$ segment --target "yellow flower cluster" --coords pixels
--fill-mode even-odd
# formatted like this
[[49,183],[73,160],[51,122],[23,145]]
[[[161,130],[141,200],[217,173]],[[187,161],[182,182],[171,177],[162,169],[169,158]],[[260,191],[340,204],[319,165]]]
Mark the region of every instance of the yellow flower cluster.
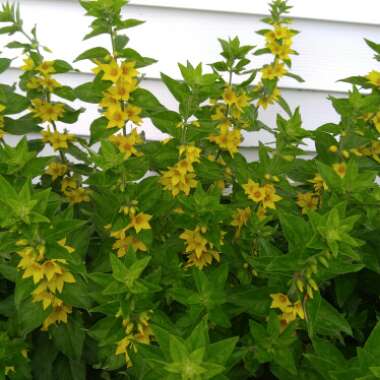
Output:
[[241,232],[242,227],[246,225],[251,215],[251,209],[249,207],[242,209],[238,208],[235,212],[233,216],[233,220],[231,221],[231,225],[235,227],[236,227],[235,237],[239,237]]
[[372,85],[376,87],[380,87],[380,72],[375,70],[372,70],[366,77],[366,78]]
[[[261,95],[258,101],[258,106],[260,106],[264,109],[266,109],[268,106],[273,104],[280,98],[281,94],[280,90],[278,88],[274,88],[272,92],[269,94],[265,94]],[[257,91],[261,91],[261,90],[263,86],[262,85],[258,85],[256,88]]]
[[265,65],[261,70],[262,78],[271,80],[279,78],[283,76],[287,73],[287,71],[283,63],[277,62],[272,63],[274,64],[269,65]]
[[[283,62],[289,61],[289,55],[294,53],[291,47],[292,45],[292,38],[295,33],[287,27],[279,23],[277,23],[273,25],[273,30],[268,31],[265,33],[266,47],[275,57],[274,62],[264,66],[261,70],[262,80],[274,80],[286,75],[287,71]],[[270,93],[263,91],[264,87],[261,82],[254,90],[260,93],[261,92],[257,105],[258,107],[262,106],[265,110],[270,105],[276,102],[279,98],[281,94],[277,86],[273,88]]]
[[55,151],[57,150],[61,150],[68,149],[69,145],[69,143],[75,139],[75,135],[65,132],[61,133],[57,131],[56,130],[52,131],[48,128],[48,129],[41,132],[43,142],[47,142],[48,143],[52,146]]
[[379,163],[380,163],[380,141],[375,140],[373,141],[372,141],[370,146],[364,146],[357,148],[352,148],[351,151],[353,153],[357,156],[365,156],[373,158],[373,159]]
[[312,192],[308,192],[304,193],[297,193],[297,199],[296,203],[302,210],[302,214],[306,214],[307,212],[316,210],[318,206],[319,200],[319,199],[318,195]]
[[135,146],[143,143],[143,139],[140,136],[135,127],[129,134],[125,136],[120,134],[109,136],[109,140],[118,147],[119,151],[124,154],[124,158],[127,159],[132,156],[138,157],[143,155],[143,153],[138,151]]
[[223,97],[224,103],[229,106],[232,110],[232,114],[235,118],[239,118],[240,116],[240,112],[249,105],[250,99],[245,92],[242,92],[238,95],[231,86],[227,86],[224,90]]
[[320,195],[324,190],[328,190],[328,187],[326,183],[322,177],[319,173],[316,173],[313,179],[307,181],[314,184],[314,190],[317,195]]
[[249,179],[247,183],[242,186],[248,198],[255,202],[260,204],[260,208],[263,210],[268,209],[266,208],[275,209],[276,207],[276,202],[280,201],[283,198],[276,194],[275,187],[271,184],[266,184],[262,186],[250,179]]
[[230,126],[229,123],[225,123],[218,126],[219,131],[219,135],[210,135],[208,140],[218,145],[221,150],[225,150],[229,152],[232,157],[237,152],[242,139],[241,133],[239,129],[236,129]]
[[206,266],[210,265],[214,260],[218,262],[220,261],[220,256],[219,252],[214,249],[214,245],[202,235],[207,232],[207,228],[198,226],[193,230],[186,229],[180,236],[180,238],[186,241],[185,253],[187,256],[187,262],[186,267],[196,266],[198,269],[202,270]]
[[294,32],[287,27],[278,23],[273,25],[275,29],[269,31],[265,34],[266,46],[276,58],[276,60],[289,60],[289,55],[293,53],[292,46],[293,41],[292,40]]
[[133,365],[128,351],[132,349],[135,353],[137,350],[136,343],[146,344],[149,345],[153,336],[153,332],[149,325],[149,321],[151,317],[151,312],[142,312],[138,317],[136,322],[134,322],[129,319],[124,319],[122,323],[125,331],[125,337],[117,342],[117,346],[115,351],[115,355],[124,355],[126,364],[129,369]]
[[79,186],[78,182],[73,178],[71,177],[65,177],[62,181],[61,186],[61,190],[71,204],[76,204],[84,202],[89,202],[90,200],[90,190]]
[[329,261],[333,255],[329,252],[325,251],[315,257],[312,257],[307,260],[304,270],[300,273],[296,274],[295,279],[295,284],[297,288],[300,293],[304,293],[306,291],[307,296],[312,300],[314,296],[314,292],[317,292],[319,289],[317,284],[313,277],[313,275],[318,273],[318,261],[327,268],[329,267],[328,259]]
[[272,299],[271,308],[279,309],[282,313],[280,316],[281,327],[284,328],[298,317],[303,320],[305,319],[305,313],[301,301],[297,300],[294,304],[289,300],[288,296],[282,293],[276,293],[270,295]]
[[111,232],[111,237],[115,238],[116,240],[112,247],[112,249],[117,251],[117,256],[121,257],[125,256],[131,247],[134,251],[139,251],[146,252],[147,248],[145,244],[141,241],[133,234],[131,232],[128,236],[126,231],[133,229],[137,235],[141,230],[145,230],[152,229],[149,222],[153,216],[142,212],[137,212],[137,208],[133,205],[129,207],[122,207],[120,211],[129,217],[129,222],[127,226],[119,230]]
[[[36,246],[31,246],[27,240],[19,240],[16,244],[23,248],[17,252],[21,259],[17,267],[23,271],[22,279],[32,278],[35,285],[38,285],[32,293],[33,302],[42,302],[42,306],[44,310],[51,306],[52,311],[45,320],[42,326],[42,330],[47,330],[50,325],[62,322],[67,323],[67,317],[72,311],[71,306],[67,305],[59,298],[57,294],[62,293],[65,283],[75,283],[75,278],[66,268],[67,261],[60,259],[45,259],[45,246],[41,244]],[[75,250],[66,244],[66,238],[57,242],[70,253]]]
[[179,149],[180,159],[183,155],[185,157],[179,161],[173,166],[169,167],[166,171],[163,171],[159,182],[164,186],[164,188],[172,193],[173,197],[175,197],[181,192],[185,193],[185,195],[189,195],[191,189],[197,187],[196,173],[195,175],[193,164],[200,161],[201,149],[191,145],[182,145]]
[[29,90],[40,90],[49,92],[53,92],[57,88],[63,86],[50,75],[55,72],[54,65],[54,61],[44,61],[40,64],[36,65],[31,57],[24,57],[24,65],[20,67],[24,71],[34,71],[36,74],[27,81],[26,86]]
[[125,61],[120,65],[113,57],[107,57],[106,63],[102,63],[98,62],[97,67],[92,71],[96,74],[101,74],[104,81],[111,81],[112,85],[105,93],[100,105],[104,110],[104,116],[107,118],[108,122],[107,128],[123,128],[129,120],[138,126],[143,122],[140,116],[141,108],[128,103],[131,93],[136,90],[138,83],[136,77],[138,76],[138,72],[135,68],[135,62],[131,61]]
[[51,176],[52,177],[52,181],[55,181],[58,177],[62,177],[63,176],[67,173],[68,169],[68,166],[65,164],[55,161],[49,164],[45,171],[45,173]]
[[0,105],[0,140],[4,137],[5,133],[3,129],[4,127],[4,115],[2,113],[5,109],[6,108],[5,105],[1,104]]
[[31,110],[35,117],[39,118],[44,122],[52,122],[56,121],[63,116],[64,112],[64,105],[61,103],[52,103],[42,99],[38,98],[32,100],[32,105]]

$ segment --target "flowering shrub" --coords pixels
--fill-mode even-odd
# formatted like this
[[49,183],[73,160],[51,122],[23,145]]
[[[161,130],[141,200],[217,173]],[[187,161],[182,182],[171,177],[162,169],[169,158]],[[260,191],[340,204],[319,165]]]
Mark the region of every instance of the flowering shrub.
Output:
[[[212,72],[204,73],[202,65],[180,64],[181,82],[162,73],[162,81],[178,102],[178,110],[169,110],[145,88],[140,69],[155,62],[129,47],[125,30],[140,24],[139,20],[124,18],[121,11],[127,0],[81,0],[81,4],[93,21],[87,39],[106,34],[111,38],[109,48],[95,47],[82,53],[75,61],[88,60],[94,64],[92,80],[73,89],[62,83],[62,74],[73,70],[72,65],[62,60],[46,60],[35,30],[26,32],[16,5],[4,4],[0,13],[1,33],[17,36],[6,46],[22,54],[24,62],[17,86],[0,85],[1,134],[0,141],[0,379],[134,379],[157,380],[250,379],[367,380],[380,378],[379,282],[380,278],[380,189],[376,182],[380,161],[380,71],[344,79],[354,86],[346,98],[330,98],[342,121],[323,125],[311,132],[303,128],[299,109],[292,110],[283,98],[277,84],[282,76],[303,80],[291,71],[292,43],[297,34],[286,15],[289,7],[284,0],[275,0],[259,34],[265,38],[265,47],[242,46],[238,38],[221,41],[221,60],[210,65]],[[77,99],[98,105],[99,117],[91,123],[89,140],[68,132],[64,125],[76,122],[84,110],[75,108],[72,102]],[[272,134],[275,144],[259,144],[259,159],[249,163],[238,150],[245,132],[266,131]],[[268,126],[259,120],[260,110],[276,103],[283,107],[276,126]],[[147,119],[169,137],[163,141],[146,141],[139,127]],[[251,68],[250,54],[270,56],[268,65]],[[302,149],[305,138],[315,142],[316,154],[312,157]],[[7,134],[23,136],[15,147],[6,143]],[[13,60],[0,57],[0,70],[5,71]],[[380,60],[380,45],[367,41]],[[48,145],[50,155],[41,152]]]

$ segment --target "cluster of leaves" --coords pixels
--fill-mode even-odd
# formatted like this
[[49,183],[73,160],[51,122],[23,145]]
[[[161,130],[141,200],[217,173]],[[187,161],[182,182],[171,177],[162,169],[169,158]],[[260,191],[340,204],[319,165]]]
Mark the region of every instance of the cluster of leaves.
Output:
[[[59,59],[47,61],[43,54],[50,52],[37,39],[36,29],[26,32],[17,6],[5,4],[0,12],[1,34],[20,36],[6,45],[24,57],[23,73],[15,86],[0,85],[0,379],[124,379],[167,380],[240,379],[370,380],[380,378],[380,253],[380,188],[376,181],[380,167],[380,72],[343,79],[354,86],[346,98],[330,98],[342,121],[323,125],[313,131],[303,129],[300,109],[292,110],[281,95],[278,83],[282,76],[303,80],[291,71],[292,40],[298,31],[291,29],[287,1],[275,0],[265,21],[268,27],[257,32],[267,40],[264,49],[241,45],[238,37],[221,41],[221,60],[211,64],[207,74],[201,65],[180,64],[181,81],[162,74],[161,79],[178,103],[178,110],[169,110],[146,88],[139,69],[156,62],[130,48],[124,31],[142,22],[122,16],[126,0],[80,0],[81,5],[94,20],[86,40],[106,33],[110,38],[110,48],[95,47],[82,53],[75,61],[88,60],[95,65],[93,79],[74,88],[62,84],[53,76],[74,70],[71,64]],[[99,105],[99,116],[91,125],[88,140],[69,133],[64,127],[77,121],[84,109],[73,107],[75,99]],[[244,135],[254,130],[273,133],[274,144],[259,144],[258,159],[250,163],[238,150]],[[146,119],[169,137],[163,141],[147,141],[138,126]],[[276,103],[284,110],[272,127],[259,120],[261,109]],[[273,61],[261,67],[251,67],[251,56],[273,56]],[[302,148],[306,138],[315,143],[316,154],[312,156]],[[14,59],[0,58],[0,72],[6,71]],[[9,135],[21,136],[16,146],[7,143]],[[369,46],[380,56],[380,45],[367,40]]]

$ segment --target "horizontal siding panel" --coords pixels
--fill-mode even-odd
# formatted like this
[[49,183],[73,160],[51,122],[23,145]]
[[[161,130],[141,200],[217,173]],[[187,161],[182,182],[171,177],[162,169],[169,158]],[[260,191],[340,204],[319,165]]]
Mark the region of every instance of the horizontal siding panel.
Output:
[[[131,38],[131,45],[144,55],[158,59],[158,63],[146,69],[145,74],[152,79],[158,79],[161,71],[176,78],[180,77],[176,62],[184,62],[188,59],[195,64],[199,62],[210,63],[218,60],[219,46],[217,39],[238,35],[243,43],[262,46],[263,40],[253,32],[262,27],[260,16],[253,14],[215,12],[204,9],[200,11],[184,6],[180,9],[171,7],[176,4],[202,4],[204,0],[196,2],[153,0],[146,1],[140,0],[137,5],[128,6],[128,16],[147,20],[145,24],[128,32]],[[282,79],[282,86],[293,89],[303,89],[339,92],[346,91],[349,86],[336,80],[352,75],[365,74],[373,68],[375,63],[372,59],[372,53],[363,41],[364,37],[377,41],[380,34],[380,27],[375,25],[353,24],[299,19],[295,21],[294,27],[302,32],[295,40],[295,49],[300,52],[300,57],[294,57],[293,71],[305,78],[305,83],[300,84],[289,78]],[[65,0],[59,1],[29,0],[21,0],[22,13],[27,25],[31,26],[37,23],[41,40],[54,51],[54,56],[71,61],[85,49],[95,46],[109,46],[109,40],[102,37],[87,41],[80,40],[88,31],[87,27],[90,19],[83,16],[83,11],[77,2]],[[301,0],[309,5],[313,3],[326,12],[336,6],[337,0],[329,5],[321,5],[321,1],[313,2]],[[90,69],[89,64],[80,62],[75,66],[87,73]],[[259,65],[265,62],[265,57],[254,58]],[[205,1],[205,4],[221,4],[214,1]],[[246,4],[256,4],[256,1],[249,2],[244,0]],[[166,8],[155,6],[160,4]]]
[[[338,122],[338,116],[332,107],[330,102],[326,99],[326,93],[321,92],[284,89],[282,94],[287,100],[292,109],[298,106],[300,106],[304,124],[304,128],[312,130],[327,122]],[[80,101],[75,101],[72,105],[78,108],[83,106],[87,111],[81,115],[77,123],[73,124],[64,124],[58,123],[59,128],[66,128],[73,133],[85,136],[89,135],[90,126],[92,121],[99,116],[98,110],[96,105],[84,103]],[[178,104],[160,80],[144,79],[141,86],[149,90],[167,107],[172,110],[178,111]],[[242,147],[253,147],[258,146],[259,141],[267,143],[272,141],[272,136],[265,132],[250,132],[245,134]],[[57,75],[57,79],[66,84],[72,86],[77,86],[89,80],[89,75],[69,73]],[[168,137],[155,127],[149,120],[145,120],[141,128],[145,133],[147,139],[152,140],[159,140]],[[282,113],[281,109],[276,105],[269,108],[265,111],[261,111],[260,119],[270,127],[275,128],[276,113]],[[10,70],[0,75],[0,82],[11,84],[15,82],[19,73],[21,73],[17,70]],[[309,144],[305,147],[310,151],[314,150],[314,146]]]
[[[355,1],[351,0],[343,2],[338,0],[320,0],[316,1],[294,0],[288,2],[293,7],[290,13],[291,17],[355,23],[373,24],[379,25],[380,4],[378,1],[370,0]],[[179,0],[131,0],[131,4],[171,8],[205,10],[232,13],[240,13],[266,15],[268,11],[269,0],[256,0],[252,1],[242,0],[236,0],[232,1],[228,0],[193,0],[189,1]]]

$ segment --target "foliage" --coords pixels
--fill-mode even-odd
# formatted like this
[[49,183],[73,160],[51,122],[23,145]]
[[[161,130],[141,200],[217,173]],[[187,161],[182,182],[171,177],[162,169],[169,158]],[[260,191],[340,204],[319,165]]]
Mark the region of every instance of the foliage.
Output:
[[[282,97],[277,83],[285,75],[301,82],[302,78],[291,72],[292,42],[298,32],[291,27],[286,1],[275,0],[259,34],[265,37],[264,48],[241,44],[238,37],[221,41],[221,58],[206,71],[202,64],[180,63],[181,81],[162,73],[162,81],[179,104],[176,110],[168,109],[145,87],[141,68],[156,62],[128,47],[127,29],[139,25],[142,21],[123,17],[126,0],[81,0],[81,4],[93,21],[85,40],[105,34],[110,37],[110,48],[99,46],[81,53],[75,61],[87,60],[94,65],[92,80],[73,88],[58,82],[75,67],[61,59],[47,60],[48,49],[40,44],[35,27],[30,33],[25,31],[17,5],[4,4],[0,13],[0,33],[18,36],[6,45],[25,58],[18,84],[0,86],[0,379],[138,379],[153,380],[254,379],[367,380],[380,378],[380,326],[379,320],[380,268],[380,190],[377,182],[380,160],[380,71],[344,79],[353,86],[347,97],[329,98],[341,119],[338,124],[328,123],[312,131],[303,128],[300,109],[292,110]],[[245,134],[260,131],[273,134],[274,144],[259,144],[258,159],[250,163],[238,150]],[[99,105],[99,117],[92,122],[88,140],[69,132],[85,110],[77,107],[76,100]],[[283,110],[275,126],[266,126],[259,118],[261,111],[276,102]],[[162,141],[147,141],[139,126],[146,119],[169,137]],[[269,62],[263,66],[251,65],[251,56],[268,55]],[[315,143],[316,155],[308,154],[303,147],[306,139]],[[0,58],[0,71],[6,71],[14,59]],[[9,135],[20,135],[16,147],[7,142]],[[379,59],[380,45],[366,40]]]

